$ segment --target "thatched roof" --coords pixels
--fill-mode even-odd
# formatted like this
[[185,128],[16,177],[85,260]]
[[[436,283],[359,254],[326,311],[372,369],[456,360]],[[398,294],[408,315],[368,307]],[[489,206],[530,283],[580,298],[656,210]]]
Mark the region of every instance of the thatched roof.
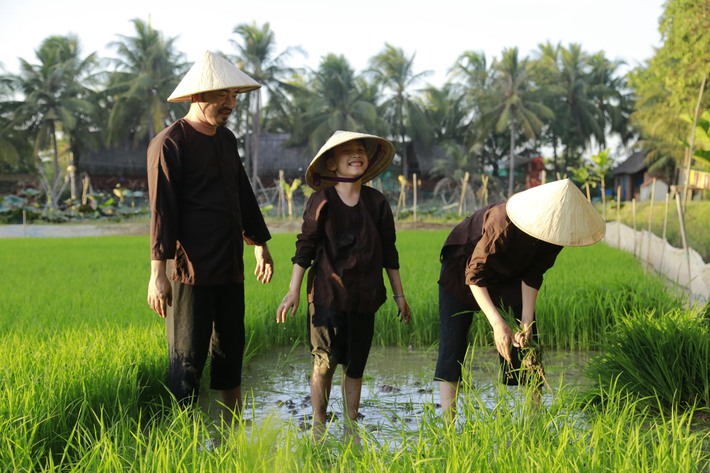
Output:
[[279,170],[283,170],[286,178],[289,179],[296,177],[303,179],[307,167],[310,163],[312,156],[306,154],[306,147],[302,146],[296,147],[286,146],[287,141],[291,135],[284,133],[278,134],[262,133],[260,137],[259,154],[259,172],[260,176],[278,179]]
[[619,165],[610,171],[610,175],[631,175],[643,171],[647,168],[645,161],[646,154],[641,151],[636,151],[623,162]]
[[147,170],[145,150],[120,149],[106,149],[98,151],[90,152],[82,156],[79,165],[79,172],[86,172],[90,175],[117,176],[142,176],[146,175]]

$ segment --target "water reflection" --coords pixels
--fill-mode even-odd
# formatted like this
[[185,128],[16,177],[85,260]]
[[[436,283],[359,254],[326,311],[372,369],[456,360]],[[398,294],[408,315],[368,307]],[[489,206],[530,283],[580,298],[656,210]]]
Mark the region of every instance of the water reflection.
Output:
[[[437,355],[436,349],[406,349],[395,347],[373,347],[365,371],[360,412],[360,424],[368,431],[386,436],[387,431],[400,431],[403,427],[416,430],[418,421],[427,410],[440,413],[438,385],[433,379]],[[276,348],[250,359],[244,367],[242,389],[247,398],[244,416],[257,424],[272,415],[308,430],[311,424],[310,390],[309,385],[312,359],[305,345],[288,348]],[[494,348],[478,348],[468,354],[465,372],[466,382],[492,408],[501,399],[495,383],[498,367],[497,355]],[[544,355],[547,378],[554,391],[562,382],[565,386],[582,386],[589,383],[581,373],[593,352],[548,351]],[[339,367],[334,377],[328,412],[337,420],[342,418],[343,408]],[[204,400],[210,410],[215,403],[214,396],[207,395]],[[552,394],[546,391],[543,396],[543,402],[549,402]]]

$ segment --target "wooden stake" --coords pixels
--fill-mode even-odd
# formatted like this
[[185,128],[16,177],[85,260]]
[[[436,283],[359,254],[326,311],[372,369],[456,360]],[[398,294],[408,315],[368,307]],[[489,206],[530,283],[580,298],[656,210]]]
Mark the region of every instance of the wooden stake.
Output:
[[636,236],[637,226],[636,203],[635,196],[632,200],[632,212],[633,220],[634,242],[634,255],[636,258],[637,254],[637,240]]
[[620,208],[621,196],[621,186],[617,186],[617,204],[616,208],[617,212],[617,247],[620,248],[621,246],[620,242],[621,238],[620,234],[621,230]]
[[603,219],[606,223],[606,210],[605,189],[605,185],[603,175],[600,182],[601,186],[601,195]]
[[277,213],[276,211],[277,216],[281,217],[285,217],[285,211],[284,198],[285,200],[284,191],[285,180],[284,177],[284,171],[279,169],[279,177],[278,196]]
[[417,221],[417,174],[413,172],[413,221],[415,225]]
[[684,215],[680,197],[679,193],[676,193],[676,199],[681,235],[682,240],[684,251],[685,249],[687,263],[688,273],[688,289],[690,288],[691,278],[692,274],[690,264],[690,257],[686,234],[686,230],[684,220]]
[[659,271],[662,273],[663,271],[663,262],[665,250],[666,242],[666,236],[668,216],[668,211],[670,196],[670,192],[666,192],[664,216],[662,234],[662,239],[664,243],[663,246],[660,261]]
[[652,184],[651,197],[649,208],[649,222],[648,226],[649,240],[647,250],[646,260],[647,264],[650,260],[650,253],[652,237],[653,208],[654,204],[655,196],[656,178],[653,178]]
[[469,172],[467,171],[466,170],[463,180],[461,188],[461,194],[459,202],[458,211],[458,216],[462,216],[464,209],[465,198],[467,189],[467,185],[469,180]]

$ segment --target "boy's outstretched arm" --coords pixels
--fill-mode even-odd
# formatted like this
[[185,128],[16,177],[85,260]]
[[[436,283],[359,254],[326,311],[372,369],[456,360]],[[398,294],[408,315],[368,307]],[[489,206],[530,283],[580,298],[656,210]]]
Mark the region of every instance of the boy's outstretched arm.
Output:
[[298,307],[300,298],[300,293],[302,282],[306,269],[297,264],[294,263],[291,280],[287,294],[285,295],[277,309],[276,318],[277,323],[285,323],[287,314],[291,309],[291,317],[293,317]]
[[386,270],[390,283],[394,299],[398,307],[399,311],[400,320],[409,325],[411,318],[411,311],[406,300],[401,280],[400,274],[398,269],[386,268]]

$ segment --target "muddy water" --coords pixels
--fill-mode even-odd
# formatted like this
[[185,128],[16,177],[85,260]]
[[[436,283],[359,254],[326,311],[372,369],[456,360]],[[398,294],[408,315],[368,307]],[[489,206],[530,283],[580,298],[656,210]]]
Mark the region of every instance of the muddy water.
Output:
[[[369,431],[387,437],[387,432],[400,432],[403,425],[415,432],[418,421],[426,411],[440,412],[438,384],[432,380],[438,352],[434,349],[407,349],[392,347],[372,347],[364,377],[360,413],[360,424]],[[254,422],[258,423],[273,415],[306,429],[311,426],[311,413],[309,381],[313,361],[305,345],[291,348],[278,348],[250,359],[244,368],[242,389],[247,397],[244,416]],[[588,382],[581,373],[593,352],[565,352],[547,350],[544,357],[547,379],[553,391],[562,383],[566,385],[582,386]],[[468,384],[476,389],[481,397],[492,407],[501,399],[495,385],[498,365],[495,349],[479,348],[468,357],[467,376]],[[328,412],[338,422],[342,417],[343,409],[339,368],[335,375]],[[543,401],[552,395],[546,390]],[[206,401],[213,405],[215,400]]]

